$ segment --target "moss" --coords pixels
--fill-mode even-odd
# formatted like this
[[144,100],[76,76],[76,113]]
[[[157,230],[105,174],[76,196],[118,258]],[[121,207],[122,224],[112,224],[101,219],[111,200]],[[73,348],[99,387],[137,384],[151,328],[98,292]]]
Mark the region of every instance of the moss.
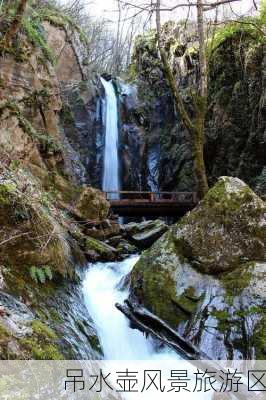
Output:
[[[169,231],[160,240],[163,240],[163,250],[158,244],[154,245],[148,250],[143,252],[141,258],[135,266],[131,274],[131,287],[133,288],[134,294],[140,301],[144,303],[147,308],[164,320],[168,322],[173,326],[177,326],[179,322],[187,319],[187,313],[184,307],[182,310],[182,295],[179,299],[176,294],[176,269],[179,264],[179,260],[175,255],[175,246]],[[187,308],[189,309],[190,298],[186,298],[187,302]]]
[[59,350],[57,346],[53,344],[45,344],[39,343],[36,339],[32,338],[26,338],[28,339],[24,339],[20,340],[21,345],[30,353],[30,355],[33,359],[40,360],[63,360],[63,357]]
[[57,336],[53,330],[45,324],[39,320],[34,320],[32,323],[32,325],[33,333],[37,335],[37,336],[41,338],[48,339],[56,340],[57,338]]
[[225,297],[228,304],[232,304],[235,297],[240,295],[244,289],[248,287],[250,283],[252,276],[252,268],[254,268],[255,263],[249,263],[241,266],[233,271],[226,274],[221,275],[220,278],[222,284],[226,292]]
[[103,256],[107,256],[112,254],[113,250],[110,246],[91,237],[86,237],[85,242],[85,248],[88,252],[88,250],[93,250],[97,252],[99,254]]
[[49,326],[45,324],[41,321],[36,319],[32,321],[32,331],[33,333],[31,337],[24,338],[19,340],[19,342],[23,349],[25,349],[29,356],[31,358],[39,360],[62,360],[63,357],[60,351],[56,342],[58,340],[58,336],[56,334]]
[[231,317],[227,310],[219,310],[215,309],[209,314],[217,320],[217,328],[220,332],[224,333],[228,331],[230,325],[232,325],[232,315]]
[[265,360],[266,354],[266,312],[265,308],[261,308],[257,310],[258,313],[261,317],[259,323],[258,323],[253,336],[254,345],[256,350],[256,359]]
[[10,194],[14,193],[16,189],[16,186],[12,183],[0,183],[0,206],[2,205],[6,205],[10,203]]
[[2,323],[0,321],[0,343],[3,343],[1,342],[6,341],[7,337],[11,335],[9,333],[8,331]]
[[29,49],[26,45],[25,41],[15,39],[13,42],[12,47],[7,48],[3,40],[0,40],[0,56],[9,55],[14,57],[15,61],[21,63],[29,61],[31,53]]
[[182,311],[186,314],[191,315],[195,312],[197,308],[197,304],[200,299],[200,298],[195,297],[195,289],[192,287],[188,287],[175,301],[175,302]]
[[46,59],[50,61],[52,63],[54,63],[54,56],[52,51],[47,44],[44,29],[41,24],[41,20],[38,18],[32,18],[32,16],[28,16],[22,19],[22,26],[26,34],[28,39],[34,46],[39,47],[42,51]]
[[50,4],[41,8],[38,12],[38,16],[41,20],[45,20],[49,22],[53,25],[57,27],[67,29],[67,30],[77,32],[79,36],[79,41],[80,39],[81,43],[88,44],[88,39],[85,32],[84,31],[75,20],[68,15],[66,15],[63,11],[56,7],[51,4]]
[[217,184],[213,192],[212,193],[212,188],[209,194],[208,192],[207,199],[207,203],[210,199],[222,202],[224,207],[231,211],[236,212],[234,211],[239,211],[240,207],[247,202],[252,201],[254,197],[254,195],[251,189],[247,186],[246,186],[239,192],[235,194],[233,192],[230,196],[230,200],[226,194],[225,187],[225,183],[221,182],[220,184]]

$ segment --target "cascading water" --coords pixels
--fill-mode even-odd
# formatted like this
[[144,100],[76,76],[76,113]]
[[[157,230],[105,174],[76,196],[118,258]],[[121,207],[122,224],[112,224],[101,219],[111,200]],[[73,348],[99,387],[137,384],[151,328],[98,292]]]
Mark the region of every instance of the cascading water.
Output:
[[131,329],[125,316],[115,308],[115,303],[122,303],[128,296],[128,290],[125,289],[121,290],[120,285],[124,278],[131,270],[139,257],[135,256],[128,259],[122,262],[110,263],[97,263],[91,266],[87,273],[83,286],[83,291],[86,305],[92,318],[94,320],[104,353],[105,358],[111,360],[131,360],[156,359],[164,357],[177,359],[176,353],[167,349],[162,350],[158,353],[155,351],[152,339],[147,339],[140,331]]
[[[119,192],[119,173],[118,150],[118,115],[117,100],[115,90],[112,81],[107,81],[101,77],[102,84],[105,90],[105,139],[104,162],[104,168],[102,189],[106,192]],[[109,195],[109,199],[116,199],[120,196],[114,193]]]
[[[158,347],[151,337],[145,337],[139,330],[131,329],[127,319],[115,306],[116,303],[122,303],[129,295],[128,289],[123,288],[124,279],[130,272],[137,261],[139,257],[135,256],[121,262],[103,263],[97,263],[90,266],[83,283],[83,292],[86,306],[94,322],[104,355],[105,360],[112,360],[107,362],[106,372],[129,369],[140,372],[147,368],[151,370],[161,370],[167,374],[167,371],[173,370],[186,369],[186,365],[182,366],[182,361],[180,356],[168,347]],[[175,391],[162,393],[155,391],[140,394],[132,393],[124,393],[118,400],[159,400],[164,399],[175,400],[178,395]],[[211,400],[212,392],[191,394],[183,390],[181,400]]]

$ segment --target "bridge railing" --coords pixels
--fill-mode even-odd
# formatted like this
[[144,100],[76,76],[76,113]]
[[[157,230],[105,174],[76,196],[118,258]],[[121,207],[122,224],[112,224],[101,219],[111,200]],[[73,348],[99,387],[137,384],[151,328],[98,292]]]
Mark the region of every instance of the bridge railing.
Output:
[[194,192],[159,192],[137,191],[110,191],[105,193],[107,200],[116,201],[131,200],[142,201],[140,200],[155,202],[166,201],[182,203],[197,203],[198,199],[197,198],[197,194]]

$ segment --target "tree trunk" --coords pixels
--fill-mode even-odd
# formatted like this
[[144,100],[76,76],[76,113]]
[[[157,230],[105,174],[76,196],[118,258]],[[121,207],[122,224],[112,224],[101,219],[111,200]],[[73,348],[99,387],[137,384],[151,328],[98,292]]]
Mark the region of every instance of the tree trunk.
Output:
[[204,124],[205,126],[206,104],[207,103],[206,99],[202,100],[201,104],[197,106],[196,113],[197,114],[196,121],[196,128],[193,135],[192,146],[194,166],[194,174],[196,179],[197,187],[197,191],[199,199],[201,199],[205,196],[209,189],[208,184],[205,164],[204,159],[204,149],[205,131]]
[[205,37],[204,26],[203,7],[202,0],[197,0],[197,25],[199,41],[199,56],[200,78],[200,82],[199,93],[196,99],[195,109],[196,111],[196,134],[193,141],[194,168],[198,189],[198,195],[200,199],[204,197],[208,190],[208,184],[204,159],[204,151],[205,129],[205,122],[207,107],[208,86],[207,65],[205,46]]
[[199,94],[194,100],[195,122],[191,119],[186,109],[182,98],[178,90],[175,78],[168,62],[161,38],[161,23],[160,14],[161,0],[157,0],[156,9],[156,21],[157,31],[158,47],[164,69],[166,79],[170,87],[174,100],[176,108],[185,127],[188,131],[192,139],[192,149],[193,155],[194,173],[197,187],[197,191],[199,199],[202,199],[208,191],[208,184],[204,159],[204,127],[207,105],[207,66],[204,48],[204,37],[203,14],[202,1],[198,0],[201,6],[198,9],[198,24],[200,48],[200,85]]
[[202,98],[206,98],[207,96],[208,87],[207,72],[207,65],[205,47],[205,35],[204,28],[203,7],[202,0],[197,0],[197,26],[199,42],[199,55],[200,77],[200,88],[199,93]]
[[16,14],[7,32],[6,33],[4,40],[4,47],[8,48],[9,47],[11,46],[12,42],[13,39],[18,32],[20,28],[23,16],[26,9],[27,3],[28,0],[20,0],[20,1],[17,8]]

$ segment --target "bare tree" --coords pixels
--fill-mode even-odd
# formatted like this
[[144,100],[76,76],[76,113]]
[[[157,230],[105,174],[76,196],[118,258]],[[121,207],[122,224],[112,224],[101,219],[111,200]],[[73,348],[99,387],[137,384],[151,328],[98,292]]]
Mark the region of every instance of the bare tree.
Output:
[[[204,12],[217,9],[217,7],[223,4],[229,4],[238,0],[215,0],[211,2],[207,2],[203,0],[187,1],[182,2],[176,1],[174,5],[168,6],[163,6],[160,0],[156,0],[156,4],[146,5],[134,4],[134,0],[129,2],[122,0],[126,4],[136,8],[140,12],[155,12],[156,16],[157,39],[159,52],[163,66],[166,79],[168,83],[174,99],[175,105],[182,122],[190,135],[192,143],[192,147],[194,167],[194,171],[197,187],[198,196],[201,200],[208,191],[208,183],[204,159],[205,123],[207,108],[208,81],[206,46],[206,40],[205,35],[206,29],[204,21]],[[171,67],[166,54],[161,36],[161,12],[164,11],[172,12],[182,7],[196,7],[197,15],[197,29],[199,45],[199,83],[197,88],[192,94],[193,116],[191,116],[184,102]]]

